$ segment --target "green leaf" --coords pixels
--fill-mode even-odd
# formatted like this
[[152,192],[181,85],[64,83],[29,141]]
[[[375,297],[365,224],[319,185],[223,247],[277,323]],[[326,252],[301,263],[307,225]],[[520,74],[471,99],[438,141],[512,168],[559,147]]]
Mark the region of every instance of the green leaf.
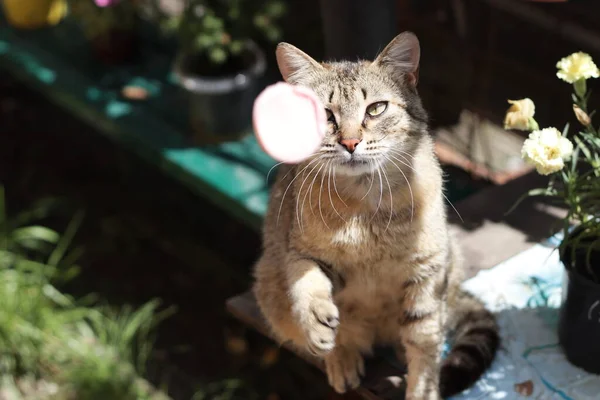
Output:
[[122,340],[126,343],[132,342],[135,336],[145,324],[151,324],[154,313],[159,304],[157,299],[146,304],[130,315],[125,317],[124,328],[122,331]]
[[5,196],[4,186],[0,185],[0,250],[6,249],[8,245],[8,239],[7,237],[8,233],[6,209]]
[[60,236],[57,232],[49,228],[41,226],[30,226],[28,227],[19,228],[11,232],[10,239],[18,243],[27,240],[34,240],[43,241],[48,243],[55,244],[59,242]]
[[56,272],[56,268],[48,265],[31,260],[26,259],[17,257],[15,260],[15,269],[22,273],[30,273],[37,277],[35,281],[39,284],[47,282]]
[[600,152],[600,137],[597,136],[593,134],[585,132],[582,132],[581,135],[589,144],[596,148],[596,153]]
[[259,28],[263,28],[267,26],[269,21],[269,19],[265,16],[260,14],[255,16],[254,17],[253,21],[255,26]]
[[266,30],[266,35],[268,39],[272,42],[274,42],[278,41],[281,37],[281,32],[278,28],[272,27],[271,27]]
[[589,160],[593,159],[590,151],[586,145],[583,142],[576,134],[573,138],[583,153],[585,157]]
[[562,136],[565,137],[568,135],[568,132],[570,125],[569,123],[566,123],[565,127],[564,127],[562,132]]
[[[573,152],[571,158],[572,162],[571,167],[571,172],[573,175],[576,171],[576,168],[578,163],[579,157],[580,148],[578,147],[576,147]],[[566,180],[568,180],[568,177],[564,176],[562,177]]]
[[84,211],[78,211],[72,219],[68,225],[60,241],[57,245],[55,249],[50,256],[48,260],[48,264],[52,266],[57,266],[63,258],[69,247],[84,218]]
[[62,202],[59,198],[47,198],[34,203],[31,208],[25,211],[18,214],[10,220],[10,226],[17,227],[32,223],[48,217]]
[[203,19],[202,21],[205,28],[211,30],[219,30],[223,29],[224,25],[224,21],[219,18],[212,15],[206,15]]
[[209,53],[210,60],[217,64],[221,64],[225,62],[227,59],[227,54],[225,50],[219,47],[212,49]]
[[504,215],[506,216],[512,213],[523,201],[529,197],[542,196],[552,196],[555,194],[547,188],[536,188],[538,189],[534,189],[530,190],[520,197],[514,204]]
[[178,17],[173,17],[168,19],[162,24],[161,25],[162,31],[167,34],[169,34],[176,31],[181,28],[182,24],[182,18]]
[[44,295],[54,303],[63,307],[68,307],[74,305],[73,301],[70,297],[65,295],[59,291],[51,285],[47,284],[43,286],[43,291]]
[[207,48],[213,45],[218,41],[215,40],[217,36],[213,36],[204,34],[205,35],[201,35],[196,38],[195,43],[196,44],[198,48],[203,49]]
[[242,52],[244,46],[242,41],[238,40],[233,40],[230,45],[230,49],[231,53],[236,55]]
[[286,8],[284,4],[280,2],[274,2],[267,5],[266,12],[269,16],[274,18],[278,18],[284,15],[286,10]]
[[241,15],[240,8],[235,6],[232,6],[229,11],[229,18],[233,20],[239,19]]
[[2,250],[0,250],[0,270],[4,269],[9,268],[14,264],[17,257],[13,252]]

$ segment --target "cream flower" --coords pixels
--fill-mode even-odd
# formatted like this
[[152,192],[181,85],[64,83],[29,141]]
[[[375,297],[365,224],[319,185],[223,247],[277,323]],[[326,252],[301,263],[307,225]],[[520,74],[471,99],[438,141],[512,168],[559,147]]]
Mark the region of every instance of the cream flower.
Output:
[[581,52],[576,52],[560,60],[556,66],[559,70],[557,73],[557,77],[567,82],[572,84],[581,79],[598,78],[600,74],[598,68],[593,61],[589,54]]
[[507,110],[504,121],[504,129],[514,129],[528,131],[538,129],[538,126],[533,117],[535,113],[535,105],[531,99],[526,98],[519,100],[507,100],[511,105],[509,109]]
[[560,131],[555,128],[552,127],[532,132],[525,141],[522,148],[522,157],[528,162],[536,167],[537,172],[544,176],[561,170],[564,166],[564,161],[570,157],[573,151],[573,144],[567,139],[563,137]]

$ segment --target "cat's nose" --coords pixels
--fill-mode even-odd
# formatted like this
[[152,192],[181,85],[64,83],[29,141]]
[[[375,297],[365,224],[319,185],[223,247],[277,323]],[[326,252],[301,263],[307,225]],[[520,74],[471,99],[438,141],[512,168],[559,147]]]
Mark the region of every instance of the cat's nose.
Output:
[[361,139],[351,138],[353,139],[342,139],[338,142],[346,148],[349,153],[353,153],[354,152],[356,147],[361,141]]

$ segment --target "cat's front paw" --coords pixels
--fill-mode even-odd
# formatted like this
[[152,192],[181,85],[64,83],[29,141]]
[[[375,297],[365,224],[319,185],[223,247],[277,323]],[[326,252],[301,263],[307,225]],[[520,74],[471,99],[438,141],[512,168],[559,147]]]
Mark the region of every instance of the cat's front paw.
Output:
[[334,349],[337,330],[339,323],[339,311],[330,298],[313,298],[301,319],[307,342],[308,349],[314,356],[323,357]]
[[359,388],[361,379],[365,374],[364,360],[362,354],[357,350],[338,347],[325,357],[325,363],[329,384],[339,393],[344,393],[349,390]]

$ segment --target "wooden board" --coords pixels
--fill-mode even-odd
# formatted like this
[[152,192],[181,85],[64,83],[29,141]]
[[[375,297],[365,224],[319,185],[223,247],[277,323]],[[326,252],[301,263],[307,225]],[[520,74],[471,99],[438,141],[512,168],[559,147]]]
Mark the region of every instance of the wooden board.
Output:
[[[367,400],[397,399],[403,392],[403,385],[394,386],[393,382],[403,382],[404,371],[387,360],[381,357],[368,360],[366,364],[367,375],[363,380],[363,384],[355,392],[363,398]],[[262,315],[259,310],[252,293],[248,292],[241,295],[229,299],[226,304],[228,310],[233,316],[262,334],[273,339],[266,324]],[[324,367],[322,362],[309,354],[302,352],[285,344],[283,346],[297,355],[309,363],[323,371]],[[379,352],[385,352],[389,353],[389,349],[383,349]]]
[[506,130],[492,122],[483,116],[467,109],[462,109],[457,125],[446,127],[440,127],[434,131],[436,142],[436,154],[442,163],[456,166],[481,179],[487,179],[498,185],[502,184],[532,171],[533,167],[526,163],[521,156],[521,150],[525,138],[521,135]]

